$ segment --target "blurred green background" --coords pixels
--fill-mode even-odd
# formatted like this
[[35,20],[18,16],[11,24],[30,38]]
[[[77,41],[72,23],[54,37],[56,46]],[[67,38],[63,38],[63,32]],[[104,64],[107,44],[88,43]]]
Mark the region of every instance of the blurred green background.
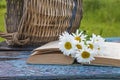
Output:
[[83,19],[81,24],[81,28],[88,31],[90,33],[102,34],[103,37],[116,37],[120,36],[120,0],[83,0],[83,7],[84,11],[83,15],[84,13]]
[[[5,31],[4,25],[5,27],[4,21],[4,17],[6,10],[6,0],[0,0],[0,31]],[[0,41],[3,41],[5,39],[0,38]]]
[[[120,0],[83,0],[83,18],[82,20],[80,29],[85,30],[89,33],[92,34],[90,33],[100,34],[104,37],[120,37]],[[6,0],[0,0],[0,31],[4,31],[5,30],[4,27],[4,15],[6,11]],[[0,42],[2,40],[4,40],[0,38]]]

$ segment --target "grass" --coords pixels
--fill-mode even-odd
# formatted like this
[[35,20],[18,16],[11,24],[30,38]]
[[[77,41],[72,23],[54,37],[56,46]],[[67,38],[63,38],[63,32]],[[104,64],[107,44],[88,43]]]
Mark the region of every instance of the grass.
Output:
[[[5,27],[4,20],[4,15],[6,11],[6,2],[5,1],[7,0],[0,0],[0,31],[5,31],[4,25]],[[1,38],[0,37],[0,41],[3,41],[5,39]]]
[[5,1],[7,0],[0,0],[0,32],[1,30],[4,31],[4,15],[6,11],[6,2]]
[[[84,12],[82,13],[84,13],[80,28],[80,29],[85,30],[89,33],[92,34],[90,33],[100,34],[104,37],[120,37],[120,9],[119,11],[120,7],[120,0],[83,0],[83,6]],[[0,31],[4,31],[5,30],[4,27],[4,14],[6,10],[5,7],[6,2],[5,1],[7,0],[0,0]],[[1,38],[0,40],[1,42]]]
[[88,33],[93,33],[100,34],[104,37],[120,37],[120,22],[119,24],[120,20],[120,5],[119,7],[120,3],[120,0],[82,0],[84,1],[83,5],[84,13],[83,18],[81,24],[81,29],[86,30],[87,30]]

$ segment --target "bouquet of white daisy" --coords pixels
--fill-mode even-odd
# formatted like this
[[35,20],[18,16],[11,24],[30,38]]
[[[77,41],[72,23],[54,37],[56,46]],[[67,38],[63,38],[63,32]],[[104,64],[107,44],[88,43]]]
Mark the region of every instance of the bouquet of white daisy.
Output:
[[94,60],[96,59],[94,57],[97,55],[104,55],[104,50],[102,50],[106,47],[103,45],[105,41],[104,37],[103,39],[100,35],[91,34],[93,35],[90,37],[91,36],[86,34],[82,31],[77,30],[76,33],[69,34],[68,32],[64,32],[61,36],[60,34],[59,41],[59,48],[63,53],[65,55],[70,56],[76,59],[78,61],[76,62],[83,63],[89,63]]

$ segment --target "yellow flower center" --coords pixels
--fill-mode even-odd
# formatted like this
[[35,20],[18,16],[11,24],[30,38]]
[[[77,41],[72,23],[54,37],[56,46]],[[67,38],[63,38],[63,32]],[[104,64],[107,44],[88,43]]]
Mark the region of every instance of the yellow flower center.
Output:
[[79,44],[78,44],[75,46],[79,49],[82,49],[82,46]]
[[76,36],[75,39],[76,40],[81,42],[81,38],[78,36]]
[[100,50],[100,48],[97,49]]
[[72,46],[70,42],[66,42],[64,46],[67,50],[69,50],[73,47]]
[[82,58],[89,58],[90,57],[90,53],[86,51],[85,51],[83,52],[82,53]]
[[93,49],[94,48],[93,44],[89,44],[89,47],[87,48]]
[[99,41],[97,38],[96,41]]

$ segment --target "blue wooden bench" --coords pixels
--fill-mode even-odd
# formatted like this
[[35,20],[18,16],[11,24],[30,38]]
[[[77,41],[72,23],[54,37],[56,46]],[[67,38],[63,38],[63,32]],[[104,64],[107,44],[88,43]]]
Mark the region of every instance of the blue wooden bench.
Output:
[[[68,80],[83,79],[116,79],[120,80],[120,67],[107,66],[103,66],[85,65],[76,64],[70,65],[34,65],[26,64],[26,60],[31,53],[32,47],[28,48],[11,48],[6,46],[5,43],[0,43],[0,80],[40,80],[47,79],[45,80],[58,79],[62,80],[66,79]],[[106,41],[119,42],[120,42],[120,38],[106,38]]]

